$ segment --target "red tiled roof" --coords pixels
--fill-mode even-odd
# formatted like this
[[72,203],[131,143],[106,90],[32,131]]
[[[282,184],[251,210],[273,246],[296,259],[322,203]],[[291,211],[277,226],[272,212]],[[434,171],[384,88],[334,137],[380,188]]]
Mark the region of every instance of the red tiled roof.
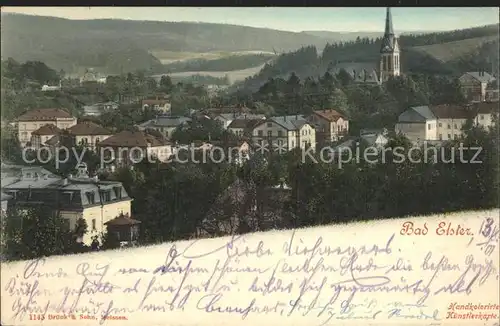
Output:
[[54,120],[62,118],[72,118],[71,114],[63,109],[48,108],[46,109],[37,109],[29,111],[18,117],[17,121],[47,121]]
[[329,121],[336,121],[341,117],[345,119],[345,116],[337,111],[333,109],[323,109],[325,110],[320,110],[314,111],[314,113],[323,118]]
[[114,135],[100,142],[99,146],[103,147],[107,146],[112,147],[147,147],[149,143],[153,147],[164,146],[170,143],[164,139],[161,139],[142,131],[133,131],[125,130]]
[[62,130],[57,127],[57,126],[51,124],[47,124],[32,132],[33,135],[41,135],[39,136],[46,135],[54,135],[59,134]]
[[68,132],[73,135],[82,135],[80,136],[89,135],[110,135],[111,133],[109,130],[99,125],[89,121],[85,121],[77,124],[73,126],[68,129]]
[[441,105],[430,105],[429,107],[433,114],[439,119],[464,119],[471,118],[471,112],[466,110],[465,106],[458,105],[454,105],[445,104]]

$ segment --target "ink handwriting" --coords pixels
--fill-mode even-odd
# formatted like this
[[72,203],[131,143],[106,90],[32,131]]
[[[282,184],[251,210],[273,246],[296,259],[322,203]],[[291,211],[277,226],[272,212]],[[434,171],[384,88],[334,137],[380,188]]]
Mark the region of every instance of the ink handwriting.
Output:
[[[306,242],[294,229],[278,248],[252,236],[234,236],[211,247],[199,239],[184,246],[176,243],[165,247],[159,261],[146,262],[137,257],[132,264],[125,264],[121,261],[80,261],[77,265],[50,266],[49,260],[41,259],[27,262],[21,272],[2,281],[2,293],[11,298],[11,319],[21,321],[32,313],[43,318],[48,314],[79,314],[98,317],[100,325],[115,315],[131,316],[140,312],[158,316],[168,312],[193,312],[211,314],[231,314],[244,320],[260,314],[274,314],[284,318],[312,318],[317,325],[325,325],[336,320],[424,320],[437,323],[443,317],[438,310],[426,305],[429,299],[446,295],[462,296],[481,291],[494,281],[498,272],[493,260],[468,253],[459,259],[430,250],[415,256],[398,247],[401,240],[392,234],[378,243],[368,241],[364,244],[343,246],[319,236]],[[485,237],[496,236],[494,223],[486,220],[479,233]],[[390,298],[394,293],[406,301],[388,303],[377,298]]]

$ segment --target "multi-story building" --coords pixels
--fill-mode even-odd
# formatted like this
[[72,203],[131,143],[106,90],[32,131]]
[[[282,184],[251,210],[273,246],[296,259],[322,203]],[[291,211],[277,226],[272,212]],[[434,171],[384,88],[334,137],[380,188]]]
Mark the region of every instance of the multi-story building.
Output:
[[77,124],[67,129],[67,135],[72,138],[71,140],[71,144],[83,146],[92,150],[95,150],[97,145],[102,141],[110,137],[112,133],[107,129],[99,125],[89,121],[85,121]]
[[63,131],[56,126],[51,124],[46,124],[31,133],[31,147],[35,148],[39,148],[46,145],[46,142],[52,138],[52,137],[56,137]]
[[233,113],[222,113],[213,115],[213,119],[216,120],[220,124],[223,129],[228,129],[229,125],[231,125],[232,122],[236,120],[261,120],[265,119],[265,115],[261,114],[239,113],[235,112]]
[[162,113],[170,113],[171,109],[171,105],[169,100],[164,98],[159,98],[161,97],[157,96],[153,99],[143,99],[141,103],[142,108],[145,109],[154,109],[162,111]]
[[343,137],[348,134],[349,126],[349,122],[346,116],[333,109],[327,109],[323,110],[314,111],[311,115],[308,120],[315,125],[316,129],[316,137],[318,142],[328,143],[337,141]]
[[31,139],[32,132],[48,124],[54,125],[60,129],[66,129],[76,124],[78,120],[65,110],[61,109],[51,109],[36,109],[27,112],[17,118],[18,132],[18,136],[21,146],[25,146]]
[[168,162],[168,160],[173,153],[173,146],[166,139],[144,131],[124,130],[100,142],[97,147],[100,154],[110,167],[129,166],[139,162],[149,160],[151,163],[156,162]]
[[449,140],[456,139],[463,134],[463,127],[468,119],[472,119],[476,116],[464,106],[456,105],[433,105],[427,106],[412,107],[401,114],[398,119],[395,129],[396,133],[402,133],[409,139],[413,141],[436,140]]
[[110,181],[101,181],[96,178],[89,177],[85,164],[78,167],[78,175],[65,178],[60,177],[40,168],[22,168],[16,181],[2,188],[2,192],[9,196],[9,207],[23,210],[32,207],[43,206],[48,207],[56,214],[62,217],[66,223],[66,227],[70,230],[74,229],[78,220],[82,218],[87,222],[88,232],[83,239],[83,243],[90,245],[93,236],[97,236],[106,231],[105,223],[122,214],[131,214],[131,199],[120,182]]
[[316,138],[314,126],[308,123],[304,116],[300,115],[289,116],[273,117],[262,121],[253,128],[252,135],[252,142],[261,148],[266,148],[270,151],[284,150],[289,151],[295,148],[305,149],[309,147],[316,148]]
[[253,128],[263,120],[263,118],[257,119],[239,119],[239,118],[234,120],[228,125],[227,130],[236,135],[240,137],[251,136],[251,135]]
[[166,139],[171,139],[172,136],[175,130],[181,126],[189,123],[193,120],[191,118],[179,116],[159,116],[154,119],[152,119],[138,125],[137,127],[141,130],[146,131],[144,130],[152,129],[157,131],[164,135]]
[[476,125],[484,127],[484,128],[488,128],[493,125],[495,118],[498,122],[499,112],[499,106],[498,102],[483,102],[479,103],[476,103],[472,105],[471,109],[475,117],[474,121]]
[[462,75],[459,79],[463,92],[464,91],[465,95],[469,102],[481,102],[486,100],[486,96],[488,85],[496,80],[495,78],[488,73],[484,71],[480,71],[476,72],[468,72]]

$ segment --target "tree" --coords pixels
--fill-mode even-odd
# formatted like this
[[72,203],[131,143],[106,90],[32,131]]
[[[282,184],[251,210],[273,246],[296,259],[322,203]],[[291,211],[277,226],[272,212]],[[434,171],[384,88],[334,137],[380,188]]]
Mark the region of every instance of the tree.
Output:
[[[40,207],[23,210],[14,208],[5,219],[5,223],[6,255],[8,260],[25,260],[38,258],[46,256],[67,254],[72,252],[74,248],[74,233],[68,229],[62,217],[46,206],[40,206]],[[80,227],[77,231],[81,234],[82,231]]]

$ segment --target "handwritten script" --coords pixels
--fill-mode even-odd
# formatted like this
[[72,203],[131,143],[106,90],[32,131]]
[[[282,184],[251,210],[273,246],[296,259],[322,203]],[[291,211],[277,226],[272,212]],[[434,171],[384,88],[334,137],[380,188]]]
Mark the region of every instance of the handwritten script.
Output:
[[[66,316],[78,323],[95,324],[114,323],[113,319],[125,318],[134,324],[167,321],[180,325],[211,324],[248,325],[335,325],[353,323],[380,325],[392,324],[444,325],[451,322],[445,319],[449,302],[496,302],[499,294],[498,210],[453,214],[445,216],[468,226],[474,234],[469,237],[446,238],[430,235],[424,238],[410,238],[399,235],[400,220],[244,235],[223,238],[180,242],[142,248],[44,259],[2,265],[2,324],[16,325],[39,322],[68,324],[60,320]],[[441,215],[413,218],[417,222],[444,219]],[[471,320],[468,325],[493,323],[498,320]]]

